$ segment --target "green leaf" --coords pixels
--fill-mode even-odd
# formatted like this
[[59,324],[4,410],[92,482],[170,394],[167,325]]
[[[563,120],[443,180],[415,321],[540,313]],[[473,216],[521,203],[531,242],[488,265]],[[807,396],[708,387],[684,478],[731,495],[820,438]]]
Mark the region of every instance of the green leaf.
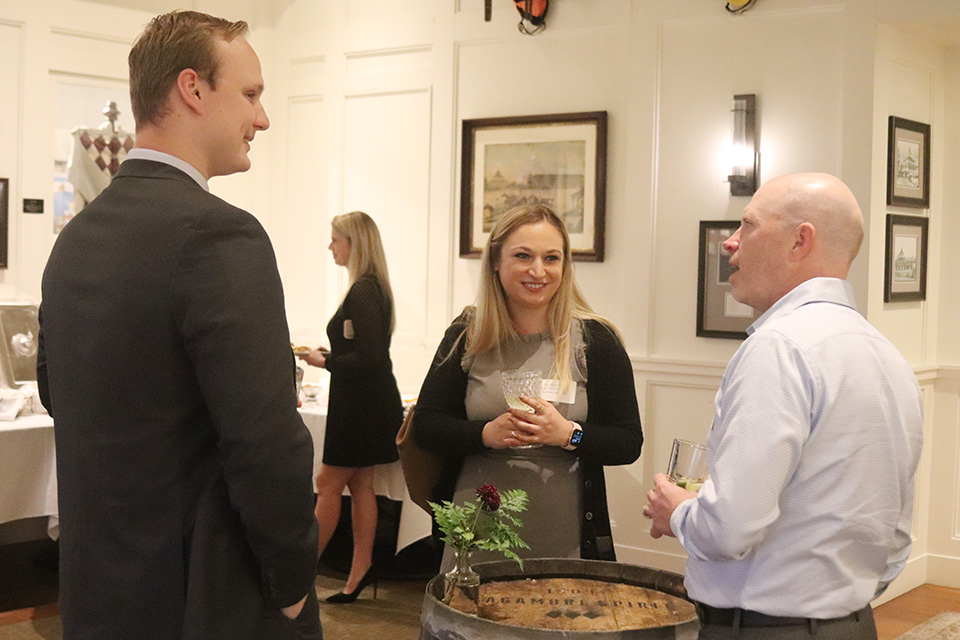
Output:
[[522,527],[522,521],[515,514],[524,511],[527,506],[527,495],[525,491],[517,489],[500,492],[502,505],[497,511],[489,512],[482,510],[480,498],[458,505],[448,501],[437,503],[429,503],[438,527],[444,535],[441,539],[446,544],[463,552],[474,548],[492,551],[500,551],[507,557],[515,560],[522,566],[522,561],[512,548],[529,548],[512,527]]

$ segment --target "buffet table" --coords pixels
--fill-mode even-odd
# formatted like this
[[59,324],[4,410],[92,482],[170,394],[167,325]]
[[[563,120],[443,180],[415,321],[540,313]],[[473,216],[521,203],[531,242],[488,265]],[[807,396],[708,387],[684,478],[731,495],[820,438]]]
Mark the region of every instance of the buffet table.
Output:
[[46,414],[22,417],[12,421],[0,421],[0,497],[0,524],[17,520],[36,517],[48,516],[48,533],[53,540],[58,538],[58,516],[56,468],[53,420]]
[[[419,540],[430,536],[432,521],[429,515],[412,502],[407,491],[400,461],[385,465],[375,466],[374,489],[376,494],[401,502],[401,510],[396,550],[399,550]],[[326,402],[319,404],[305,404],[299,411],[314,441],[314,478],[319,470],[322,458],[326,420]]]

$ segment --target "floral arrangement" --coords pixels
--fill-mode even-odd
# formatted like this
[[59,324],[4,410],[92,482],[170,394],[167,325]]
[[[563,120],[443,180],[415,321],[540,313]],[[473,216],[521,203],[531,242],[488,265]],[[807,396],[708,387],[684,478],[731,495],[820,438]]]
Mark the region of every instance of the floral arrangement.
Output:
[[501,494],[493,484],[484,484],[476,489],[477,499],[459,506],[446,500],[439,504],[429,502],[438,526],[445,535],[441,540],[463,556],[476,549],[500,552],[522,565],[522,560],[512,549],[529,547],[511,526],[522,527],[522,522],[516,514],[527,509],[527,493],[523,490],[507,490]]

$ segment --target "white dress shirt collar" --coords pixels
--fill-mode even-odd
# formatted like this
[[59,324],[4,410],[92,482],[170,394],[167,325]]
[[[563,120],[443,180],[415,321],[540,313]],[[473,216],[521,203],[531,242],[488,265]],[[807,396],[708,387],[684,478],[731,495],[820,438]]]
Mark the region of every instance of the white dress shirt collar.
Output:
[[134,148],[128,152],[126,159],[137,159],[154,161],[170,165],[182,171],[191,177],[200,186],[209,193],[209,187],[207,181],[204,177],[197,169],[187,162],[175,156],[166,153],[151,149],[141,148]]
[[747,333],[751,335],[772,319],[783,314],[788,313],[812,301],[833,303],[849,307],[856,310],[853,288],[848,281],[836,278],[818,277],[806,281],[797,286],[777,301],[753,323],[747,328]]

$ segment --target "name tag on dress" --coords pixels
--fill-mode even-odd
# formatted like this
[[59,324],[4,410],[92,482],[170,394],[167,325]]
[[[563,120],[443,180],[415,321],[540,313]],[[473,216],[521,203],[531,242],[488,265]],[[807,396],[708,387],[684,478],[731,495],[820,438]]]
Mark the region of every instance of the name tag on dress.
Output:
[[352,320],[345,318],[343,328],[343,334],[345,339],[354,339],[355,335]]
[[577,384],[572,382],[561,392],[560,383],[560,379],[543,379],[541,387],[541,397],[552,403],[575,404]]

